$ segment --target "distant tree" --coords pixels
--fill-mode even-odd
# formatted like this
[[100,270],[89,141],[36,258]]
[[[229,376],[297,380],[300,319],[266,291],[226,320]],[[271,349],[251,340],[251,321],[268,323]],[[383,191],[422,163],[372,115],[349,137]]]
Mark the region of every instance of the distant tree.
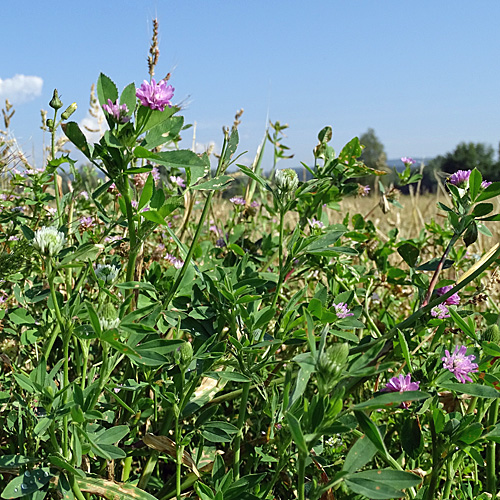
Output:
[[[387,157],[384,146],[375,133],[374,128],[370,128],[358,138],[360,143],[365,147],[360,158],[368,167],[378,170],[387,170]],[[368,184],[372,186],[378,187],[375,176],[366,176],[357,180],[362,184]]]
[[458,144],[454,151],[448,153],[443,156],[439,156],[435,158],[430,162],[430,167],[438,169],[447,174],[452,174],[460,170],[470,170],[477,168],[482,174],[484,178],[492,181],[496,181],[500,180],[500,173],[498,170],[498,162],[496,162],[494,157],[495,153],[493,147],[483,143],[463,142]]
[[361,156],[361,160],[369,167],[375,169],[381,169],[387,166],[387,156],[383,145],[376,135],[373,128],[369,128],[366,132],[362,134],[359,138],[360,143],[365,147]]

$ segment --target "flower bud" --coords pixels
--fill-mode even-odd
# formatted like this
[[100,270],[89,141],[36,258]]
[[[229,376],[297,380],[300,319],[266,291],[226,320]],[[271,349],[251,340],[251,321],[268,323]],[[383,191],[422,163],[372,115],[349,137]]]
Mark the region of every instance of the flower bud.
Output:
[[74,102],[63,112],[61,116],[62,120],[66,120],[76,111],[77,107],[77,106],[76,102]]
[[320,393],[325,394],[331,391],[342,372],[347,361],[349,351],[349,347],[347,343],[336,343],[323,350],[317,361],[316,366],[318,378],[318,384]]
[[298,186],[299,181],[297,173],[292,169],[284,169],[276,171],[275,180],[278,191],[283,201],[286,201],[292,198]]
[[63,106],[63,104],[59,98],[57,89],[54,89],[53,96],[50,102],[49,103],[50,107],[51,107],[56,110],[59,109]]
[[487,327],[482,334],[481,337],[483,341],[492,342],[499,344],[500,342],[500,329],[498,325],[494,324]]
[[47,119],[46,121],[46,125],[51,131],[54,127],[54,123],[53,119]]
[[180,347],[179,349],[180,353],[180,359],[182,364],[186,366],[189,365],[192,359],[193,355],[193,351],[192,346],[190,342],[184,342]]
[[116,308],[113,304],[107,303],[103,307],[99,321],[102,330],[104,331],[119,327],[120,320],[118,317],[118,313]]
[[103,281],[107,284],[112,284],[116,279],[119,273],[119,269],[116,266],[107,264],[98,264],[94,271],[98,279]]

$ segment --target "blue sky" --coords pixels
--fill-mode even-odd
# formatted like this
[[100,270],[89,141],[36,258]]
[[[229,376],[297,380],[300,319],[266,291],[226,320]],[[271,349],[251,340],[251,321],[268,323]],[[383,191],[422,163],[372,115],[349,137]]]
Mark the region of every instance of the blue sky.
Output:
[[[2,11],[2,63],[0,67],[0,108],[6,97],[15,103],[16,112],[10,128],[27,154],[40,164],[41,152],[40,108],[47,109],[54,88],[58,89],[65,106],[76,100],[79,107],[72,119],[81,122],[86,119],[91,85],[102,71],[112,78],[120,89],[133,81],[138,85],[148,77],[146,59],[152,33],[152,18],[157,16],[160,24],[160,57],[156,72],[159,78],[171,71],[171,83],[176,89],[174,101],[188,103],[183,113],[188,123],[197,122],[196,137],[199,149],[212,142],[220,148],[222,125],[231,125],[236,110],[245,108],[240,129],[240,151],[248,150],[247,163],[252,159],[265,131],[266,118],[290,124],[285,142],[296,156],[282,166],[298,166],[300,161],[311,164],[318,131],[326,125],[334,126],[333,146],[338,152],[347,141],[373,127],[391,159],[403,156],[430,157],[450,151],[461,141],[486,142],[498,150],[500,117],[498,52],[500,47],[500,2],[496,0],[466,1],[341,0],[306,1],[254,0],[116,0],[58,1],[7,2]],[[184,133],[183,147],[192,147],[192,129]]]

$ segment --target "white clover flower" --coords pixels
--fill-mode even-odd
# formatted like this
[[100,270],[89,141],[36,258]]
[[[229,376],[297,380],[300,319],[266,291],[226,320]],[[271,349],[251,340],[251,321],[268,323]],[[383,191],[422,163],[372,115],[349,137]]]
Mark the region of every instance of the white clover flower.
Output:
[[108,284],[113,283],[116,279],[119,273],[119,269],[116,266],[107,264],[98,264],[94,270],[97,278],[103,281]]
[[299,181],[297,173],[292,169],[283,169],[276,171],[275,179],[276,185],[281,195],[288,197],[294,196],[293,195],[298,186]]
[[42,227],[35,232],[33,242],[33,246],[45,255],[54,256],[58,254],[64,246],[65,240],[65,235],[56,228],[54,227]]

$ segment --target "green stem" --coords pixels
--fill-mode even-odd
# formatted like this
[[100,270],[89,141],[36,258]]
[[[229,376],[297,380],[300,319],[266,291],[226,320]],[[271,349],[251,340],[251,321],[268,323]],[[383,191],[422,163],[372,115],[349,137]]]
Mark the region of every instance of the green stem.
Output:
[[431,432],[432,441],[432,469],[430,482],[428,490],[427,489],[425,500],[436,500],[436,491],[438,484],[441,470],[442,466],[442,462],[440,456],[439,457],[438,440],[437,435],[435,430],[434,421],[432,416],[430,416],[429,421],[430,428]]
[[[170,303],[178,289],[189,265],[203,227],[204,222],[210,210],[211,202],[214,192],[215,191],[210,191],[207,197],[196,231],[181,269],[173,286],[169,291],[164,303],[164,309],[167,309]],[[215,177],[218,177],[225,169],[225,154],[227,147],[227,138],[225,137],[221,152],[218,166],[216,172]]]
[[182,437],[181,434],[181,429],[179,423],[179,416],[176,416],[175,423],[175,435],[176,457],[176,499],[181,500],[181,495],[182,491],[181,486],[182,463],[183,451],[183,447],[180,443]]
[[279,295],[285,276],[283,262],[283,242],[284,222],[285,210],[282,208],[280,211],[279,241],[279,277],[275,293],[271,307],[274,308],[276,305]]
[[241,443],[243,435],[243,431],[246,415],[247,406],[250,387],[251,383],[246,381],[243,386],[243,387],[239,410],[238,420],[237,424],[238,432],[235,437],[234,446],[234,461],[233,466],[234,480],[237,481],[240,476],[240,463]]
[[[63,347],[64,365],[64,384],[63,388],[69,387],[69,345],[71,337],[71,330],[68,331],[64,333]],[[69,440],[68,427],[68,415],[63,416],[63,453],[66,459],[69,459],[69,449],[68,444]],[[63,399],[65,404],[67,403],[69,391],[65,391]]]
[[455,469],[453,466],[453,461],[451,457],[447,460],[446,471],[447,472],[445,485],[443,491],[442,499],[444,500],[448,499],[451,491],[451,487],[455,473]]
[[[486,462],[487,484],[487,491],[495,495],[497,492],[496,469],[496,443],[490,441],[487,446]],[[496,425],[498,418],[498,414],[500,401],[497,397],[491,405],[488,412],[488,426]]]
[[298,484],[297,488],[298,492],[298,500],[305,500],[305,468],[306,454],[299,452],[298,459]]
[[[56,204],[58,219],[61,225],[62,219],[62,210],[60,196],[58,187],[57,182],[57,169],[54,169],[54,178],[53,183],[54,181],[54,187]],[[57,108],[54,111],[53,125],[51,128],[51,160],[55,160],[55,141],[57,114]]]

